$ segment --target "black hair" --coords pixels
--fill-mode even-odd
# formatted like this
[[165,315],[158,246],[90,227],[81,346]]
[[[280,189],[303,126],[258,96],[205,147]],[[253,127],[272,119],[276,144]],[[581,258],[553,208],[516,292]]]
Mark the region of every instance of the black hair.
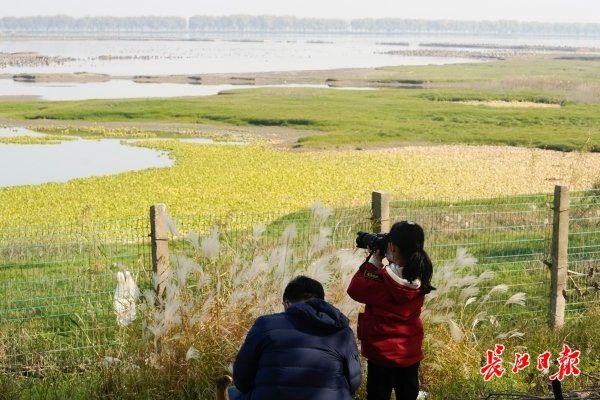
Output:
[[427,253],[424,249],[424,232],[421,226],[411,221],[401,221],[395,223],[391,228],[389,235],[390,241],[398,248],[401,255],[406,263],[403,269],[403,278],[411,282],[419,278],[421,282],[421,292],[426,294],[436,289],[431,285],[431,281],[433,270],[433,265]]
[[313,298],[324,299],[325,296],[323,287],[321,283],[311,278],[304,276],[297,276],[288,283],[283,294],[283,300],[292,303],[308,300]]

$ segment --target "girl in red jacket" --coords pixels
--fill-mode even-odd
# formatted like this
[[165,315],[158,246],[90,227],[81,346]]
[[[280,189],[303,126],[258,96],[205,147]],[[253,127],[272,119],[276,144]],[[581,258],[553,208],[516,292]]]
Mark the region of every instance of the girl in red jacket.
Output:
[[[394,224],[390,231],[387,251],[385,255],[375,252],[362,264],[349,285],[348,294],[355,300],[365,304],[365,311],[359,314],[357,331],[361,346],[361,354],[368,359],[367,384],[367,400],[389,400],[393,388],[397,399],[416,400],[419,392],[418,372],[420,361],[424,358],[422,349],[423,327],[420,317],[425,295],[435,289],[430,283],[433,268],[429,257],[424,249],[424,233],[422,228],[414,222],[402,221]],[[383,265],[382,259],[384,255],[389,265]]]

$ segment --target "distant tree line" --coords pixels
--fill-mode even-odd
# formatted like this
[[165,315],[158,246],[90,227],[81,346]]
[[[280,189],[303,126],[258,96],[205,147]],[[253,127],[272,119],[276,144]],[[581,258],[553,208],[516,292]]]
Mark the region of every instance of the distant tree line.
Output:
[[291,16],[277,16],[263,15],[259,16],[243,15],[231,15],[229,16],[194,16],[189,19],[189,30],[194,31],[213,32],[217,31],[252,32],[337,32],[343,33],[352,32],[352,27],[350,21],[338,19],[308,18],[299,18]]
[[105,32],[109,31],[130,32],[146,31],[150,32],[187,30],[187,19],[179,17],[156,17],[152,16],[130,17],[90,17],[76,18],[64,15],[50,16],[14,17],[6,17],[0,18],[0,31],[7,32]]
[[64,15],[55,16],[11,17],[0,18],[0,32],[132,32],[147,31],[151,32],[170,31],[213,32],[271,32],[328,33],[435,33],[498,34],[533,35],[570,35],[585,36],[600,35],[600,24],[582,23],[558,23],[524,22],[508,20],[492,21],[470,21],[381,18],[377,19],[369,18],[349,20],[316,18],[300,18],[289,16],[275,16],[263,15],[259,16],[241,15],[219,16],[193,16],[188,19],[180,17],[154,17],[150,16],[130,17],[93,17],[75,18]]
[[386,18],[382,19],[367,19],[350,20],[351,30],[355,32],[403,32],[426,33],[430,32],[453,33],[482,34],[504,34],[527,35],[600,35],[600,24],[582,23],[556,23],[534,22],[525,22],[510,20],[486,21],[431,20]]
[[356,33],[456,33],[479,34],[512,34],[535,35],[600,35],[600,24],[570,23],[555,23],[525,22],[504,20],[498,21],[472,21],[438,20],[384,18],[370,18],[349,20],[266,16],[233,15],[220,17],[206,16],[194,16],[189,19],[189,30],[194,31],[212,32],[217,31],[250,32],[317,32]]

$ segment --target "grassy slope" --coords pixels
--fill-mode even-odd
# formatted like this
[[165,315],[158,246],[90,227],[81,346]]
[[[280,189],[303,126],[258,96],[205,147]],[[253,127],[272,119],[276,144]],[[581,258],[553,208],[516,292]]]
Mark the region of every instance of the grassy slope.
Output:
[[[599,84],[600,76],[591,62],[545,60],[545,63],[519,60],[484,64],[439,66],[384,68],[371,73],[370,79],[425,79],[438,88],[422,90],[338,91],[324,89],[272,88],[230,91],[218,96],[173,99],[0,103],[0,117],[31,119],[45,118],[63,120],[116,121],[159,121],[246,125],[288,126],[325,132],[327,135],[313,135],[300,140],[307,145],[365,144],[399,142],[422,143],[485,143],[543,147],[570,150],[586,147],[600,149],[600,104],[571,104],[568,94],[583,84]],[[501,99],[567,103],[564,107],[557,109],[522,109],[464,105],[445,101],[462,99]],[[500,80],[513,83],[507,92]]]

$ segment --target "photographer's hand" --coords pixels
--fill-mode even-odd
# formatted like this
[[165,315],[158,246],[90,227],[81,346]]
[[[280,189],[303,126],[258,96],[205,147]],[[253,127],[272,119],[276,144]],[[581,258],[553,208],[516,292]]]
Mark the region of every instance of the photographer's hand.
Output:
[[381,254],[382,253],[378,250],[376,250],[371,256],[369,260],[370,263],[375,266],[379,268],[383,268],[383,264],[382,260],[385,255]]

